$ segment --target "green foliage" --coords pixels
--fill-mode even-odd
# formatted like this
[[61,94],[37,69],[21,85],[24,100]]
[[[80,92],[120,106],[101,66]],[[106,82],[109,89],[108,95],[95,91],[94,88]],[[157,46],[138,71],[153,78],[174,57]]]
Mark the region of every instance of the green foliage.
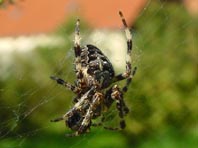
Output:
[[[159,127],[163,127],[172,126],[176,127],[180,130],[188,130],[195,127],[195,120],[197,116],[197,104],[195,100],[197,96],[196,92],[197,76],[197,44],[195,41],[197,38],[197,33],[195,20],[192,20],[186,13],[182,12],[181,6],[179,7],[165,5],[160,11],[156,13],[156,10],[151,7],[143,13],[146,13],[137,21],[138,33],[135,37],[135,42],[138,49],[136,50],[143,50],[143,54],[139,63],[139,69],[134,81],[134,84],[130,90],[131,94],[135,94],[135,97],[132,102],[134,112],[132,116],[134,120],[137,118],[136,122],[139,121],[143,128],[156,130]],[[151,18],[150,14],[154,14]]]
[[[2,135],[6,135],[0,144],[0,147],[13,147],[17,145],[22,145],[22,147],[64,147],[66,145],[74,147],[131,147],[131,146],[143,148],[150,147],[161,147],[165,148],[182,147],[193,147],[198,146],[196,142],[197,138],[196,123],[198,115],[197,109],[198,105],[196,100],[197,96],[197,54],[197,50],[198,46],[197,41],[197,20],[193,19],[188,15],[183,6],[174,4],[165,4],[151,3],[138,19],[135,25],[134,40],[134,44],[135,64],[138,65],[138,71],[134,78],[133,83],[125,96],[126,101],[131,110],[130,114],[126,117],[127,129],[121,132],[106,131],[101,128],[93,129],[91,133],[81,137],[69,138],[64,138],[65,128],[64,123],[50,123],[49,120],[62,114],[72,105],[72,98],[75,96],[71,92],[56,84],[48,78],[51,75],[55,75],[71,82],[75,80],[72,62],[73,58],[72,47],[72,42],[59,47],[53,47],[39,48],[25,55],[14,54],[13,62],[0,78],[0,97],[1,99],[0,112],[1,125],[0,130]],[[66,30],[67,34],[71,34],[70,30],[73,30],[73,25],[68,25]]]

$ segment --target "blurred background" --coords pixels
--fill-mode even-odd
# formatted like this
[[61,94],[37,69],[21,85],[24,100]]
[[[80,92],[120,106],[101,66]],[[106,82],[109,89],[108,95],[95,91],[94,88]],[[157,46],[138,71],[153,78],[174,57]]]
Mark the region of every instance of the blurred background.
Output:
[[[12,148],[16,147],[29,148],[41,148],[46,147],[50,148],[77,147],[86,148],[84,147],[103,148],[111,147],[118,148],[198,148],[198,130],[197,126],[198,112],[198,88],[197,84],[198,80],[198,69],[197,65],[198,53],[198,4],[197,0],[124,0],[95,1],[87,0],[44,0],[40,1],[30,0],[0,0],[0,122],[0,148]],[[75,81],[75,74],[73,68],[74,53],[73,52],[73,46],[75,22],[77,18],[81,19],[81,30],[82,44],[93,44],[100,48],[109,58],[114,65],[116,73],[122,72],[125,68],[126,46],[126,40],[121,21],[118,14],[118,10],[122,10],[133,35],[133,54],[132,56],[133,66],[138,66],[138,70],[124,98],[131,112],[126,116],[127,127],[122,131],[110,131],[106,130],[101,127],[93,127],[90,133],[77,137],[67,138],[64,134],[72,132],[65,126],[64,122],[52,123],[49,121],[63,114],[73,106],[72,101],[74,94],[65,88],[58,85],[50,79],[50,75],[55,75],[63,79],[72,83]],[[106,115],[107,118],[104,124],[107,126],[117,127],[119,123],[119,118],[114,104]],[[123,85],[124,81],[118,84]]]

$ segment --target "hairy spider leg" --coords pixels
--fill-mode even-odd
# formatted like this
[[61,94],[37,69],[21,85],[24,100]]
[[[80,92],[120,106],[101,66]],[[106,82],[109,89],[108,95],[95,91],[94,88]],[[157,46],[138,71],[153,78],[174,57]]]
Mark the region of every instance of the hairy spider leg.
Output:
[[57,122],[65,119],[62,117],[58,117],[58,118],[50,120],[50,122]]
[[[87,111],[80,127],[75,133],[66,134],[67,137],[72,137],[80,135],[86,132],[89,132],[91,124],[91,120],[94,114],[94,110],[96,109],[99,104],[101,104],[102,98],[104,97],[103,94],[102,94],[98,92],[99,93],[96,93],[93,97],[93,101],[90,105],[90,106]],[[100,125],[93,124],[93,126],[98,126]]]
[[128,79],[127,77],[126,83],[124,87],[122,89],[123,92],[127,92],[129,84],[131,83],[134,75],[135,75],[137,68],[138,67],[134,67],[134,68],[131,75],[130,75]]
[[[131,79],[132,75],[131,77],[131,68],[132,70],[131,63],[131,59],[132,43],[132,35],[129,29],[125,19],[121,11],[119,11],[119,14],[120,16],[125,29],[125,33],[127,40],[127,50],[126,65],[126,71],[120,74],[119,74],[116,76],[115,77],[113,81],[114,82],[119,81],[125,79]],[[132,80],[126,80],[130,82]]]
[[82,107],[84,103],[90,103],[88,102],[93,95],[94,93],[95,87],[91,87],[90,90],[85,93],[74,106],[72,109],[72,110],[75,109],[73,110],[80,109],[82,108],[80,107]]
[[127,107],[123,98],[123,93],[117,85],[115,85],[110,89],[112,89],[111,98],[116,101],[116,107],[119,112],[119,116],[121,119],[120,123],[120,127],[119,128],[105,127],[103,128],[110,130],[119,130],[124,129],[126,125],[125,122],[124,117],[129,111],[128,107]]
[[103,123],[105,119],[104,115],[101,119],[101,121],[97,123],[92,123],[91,126],[98,127],[99,126],[103,126],[104,129],[111,130],[120,130],[120,128],[115,127],[117,128],[112,127],[108,127],[103,125]]
[[[100,122],[98,123],[92,123],[92,126],[96,126],[95,127],[99,126],[103,126],[105,128],[103,129],[112,130],[120,130],[124,129],[126,125],[125,122],[124,117],[129,111],[129,110],[125,103],[123,98],[123,94],[119,87],[116,85],[114,85],[114,86],[110,88],[107,92],[111,93],[110,94],[110,96],[112,100],[116,101],[116,107],[119,112],[119,117],[121,118],[120,125],[119,127],[108,127],[103,125],[103,123],[105,119],[104,115],[103,117],[102,117]],[[109,105],[111,104],[108,104],[108,107],[110,107]]]
[[[129,111],[128,107],[127,107],[123,98],[123,93],[125,92],[122,92],[120,88],[116,85],[113,86],[106,92],[110,94],[107,96],[111,97],[108,99],[111,99],[115,101],[116,101],[116,107],[119,113],[119,117],[121,118],[120,125],[120,127],[108,127],[103,125],[103,123],[105,119],[104,115],[103,117],[102,117],[100,122],[98,123],[92,123],[92,126],[96,126],[95,127],[99,126],[103,126],[105,129],[110,130],[120,130],[124,129],[126,125],[125,122],[124,117]],[[111,104],[106,104],[109,109],[110,105],[114,102],[109,103]]]
[[55,76],[50,76],[51,79],[54,80],[59,84],[64,86],[73,92],[76,93],[78,92],[78,88],[75,86],[67,82],[62,79]]
[[85,132],[87,132],[87,129],[88,131],[91,125],[91,120],[94,114],[94,110],[96,110],[98,106],[99,105],[101,104],[104,97],[104,95],[102,93],[96,92],[94,96],[93,95],[93,99],[92,104],[91,102],[89,109],[88,107],[87,113],[86,113],[81,125],[77,132],[76,131],[75,135],[79,135]]
[[79,57],[81,52],[80,41],[81,40],[80,33],[80,26],[79,28],[80,24],[80,19],[77,19],[75,30],[74,41],[74,50],[76,58],[78,55]]
[[98,123],[92,123],[91,126],[98,127],[98,126],[102,126],[103,125],[102,122],[102,121]]
[[74,111],[78,109],[78,110],[81,109],[82,105],[82,104],[87,103],[85,100],[90,101],[88,99],[89,95],[93,95],[92,92],[93,94],[94,87],[93,87],[88,91],[86,92],[74,106],[73,108],[61,117],[56,118],[52,120],[49,121],[53,122],[57,122],[62,120],[66,120],[69,115],[73,114]]
[[122,20],[122,22],[125,28],[125,33],[127,40],[127,49],[126,66],[126,71],[123,73],[119,74],[116,76],[115,77],[114,82],[119,81],[127,78],[125,86],[122,88],[122,92],[120,89],[117,85],[115,85],[110,89],[112,89],[111,98],[116,101],[116,105],[118,112],[119,110],[119,115],[121,119],[120,124],[120,128],[104,127],[105,129],[112,130],[117,130],[124,129],[126,125],[125,122],[124,117],[129,111],[128,107],[127,107],[123,98],[123,93],[126,92],[128,87],[132,80],[132,79],[136,72],[137,68],[137,67],[134,68],[132,73],[131,60],[132,42],[132,35],[129,29],[125,19],[121,11],[119,11],[119,14]]
[[101,116],[102,116],[101,120],[97,123],[92,123],[91,126],[98,127],[99,126],[103,126],[103,121],[104,123],[105,118],[102,114]]

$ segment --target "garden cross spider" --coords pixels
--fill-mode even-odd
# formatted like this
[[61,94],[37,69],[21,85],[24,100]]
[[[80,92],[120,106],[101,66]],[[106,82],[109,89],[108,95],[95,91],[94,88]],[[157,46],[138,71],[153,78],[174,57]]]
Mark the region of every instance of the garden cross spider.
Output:
[[[136,71],[136,67],[132,70],[131,62],[132,40],[132,36],[126,22],[124,17],[121,11],[118,12],[120,16],[123,24],[125,28],[125,32],[127,40],[127,49],[126,68],[125,72],[115,75],[113,66],[109,60],[101,51],[101,50],[94,46],[89,44],[83,47],[79,44],[81,39],[79,26],[80,22],[79,18],[76,23],[74,45],[75,60],[74,62],[75,68],[76,78],[75,84],[71,84],[55,76],[51,76],[51,79],[55,80],[59,84],[64,86],[76,94],[76,96],[74,99],[74,106],[67,112],[62,116],[50,121],[55,122],[62,120],[64,120],[66,124],[69,128],[76,132],[66,135],[69,136],[76,136],[80,135],[89,131],[91,126],[101,125],[104,120],[103,113],[107,111],[115,100],[116,104],[116,107],[119,113],[120,121],[120,128],[103,127],[106,129],[114,130],[125,129],[125,124],[124,117],[129,111],[129,110],[124,101],[123,97],[123,93],[126,92],[129,85]],[[117,84],[113,84],[114,83],[126,79],[126,83],[124,87],[120,88]],[[96,124],[92,123],[92,119],[95,119],[101,116],[101,123]]]

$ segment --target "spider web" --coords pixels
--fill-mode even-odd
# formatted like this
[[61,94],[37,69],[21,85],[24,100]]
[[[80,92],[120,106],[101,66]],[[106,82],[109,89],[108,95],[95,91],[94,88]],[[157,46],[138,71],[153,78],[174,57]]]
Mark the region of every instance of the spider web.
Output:
[[[18,94],[11,87],[5,88],[3,84],[0,89],[0,93],[9,94],[14,94],[17,96],[17,100],[13,99],[10,103],[5,103],[6,99],[1,96],[2,100],[2,104],[0,104],[1,119],[0,128],[0,142],[5,144],[1,146],[6,148],[11,147],[28,147],[26,143],[29,139],[33,139],[36,137],[40,137],[43,141],[44,145],[50,142],[44,137],[46,133],[55,132],[60,141],[66,144],[66,147],[70,147],[72,148],[81,146],[82,144],[88,147],[93,146],[93,141],[94,143],[99,136],[99,139],[105,130],[102,128],[93,128],[90,134],[86,134],[79,137],[76,137],[71,140],[64,137],[64,133],[68,132],[63,122],[57,123],[49,123],[50,119],[60,116],[65,113],[68,109],[72,107],[72,97],[74,96],[71,91],[66,90],[48,78],[43,78],[52,75],[56,75],[67,81],[72,82],[76,79],[70,75],[74,75],[74,72],[71,66],[67,69],[68,63],[72,64],[73,54],[72,45],[70,45],[72,41],[72,37],[67,37],[67,43],[71,48],[67,51],[58,50],[55,52],[64,53],[59,55],[59,60],[50,68],[54,69],[54,73],[50,73],[50,71],[48,76],[41,76],[41,77],[33,87],[27,87]],[[105,54],[110,55],[110,60],[116,68],[116,73],[122,72],[125,68],[125,58],[126,52],[119,53],[115,50],[126,49],[126,40],[123,31],[99,31],[95,30],[87,38],[86,33],[82,37],[85,43],[91,43],[102,49]],[[133,55],[132,57],[133,65],[138,66],[142,73],[159,66],[156,62],[145,63],[141,62],[146,57],[148,52],[152,52],[152,48],[150,51],[145,51],[146,47],[149,43],[158,44],[159,40],[156,38],[144,38],[137,28],[132,29],[134,46],[133,47]],[[163,14],[163,21],[160,22],[156,28],[149,29],[149,27],[142,28],[140,29],[148,35],[156,32],[171,19],[167,12]],[[152,15],[143,20],[145,25],[149,25],[155,18],[159,16],[160,11],[165,8],[166,1],[160,1],[160,7],[157,8]],[[1,72],[0,72],[2,81],[6,80],[6,75],[9,75],[9,71],[13,72],[8,65],[12,63],[12,59],[8,61],[2,61],[1,68]],[[195,37],[193,37],[191,41],[185,40],[176,42],[172,49],[176,52],[186,43],[193,45],[195,50]],[[119,123],[119,118],[112,116],[117,113],[114,105],[111,110],[107,115],[112,120],[108,120],[109,124]],[[26,77],[27,71],[16,73],[13,79],[19,83],[22,81],[27,81],[28,78]],[[177,30],[172,31],[171,33],[187,30],[189,26],[194,22],[189,21],[181,26],[178,26]],[[152,5],[152,1],[150,0],[147,4],[144,9],[139,15],[137,19],[144,17]],[[57,112],[54,110],[48,110],[49,114],[41,114],[44,112],[51,106],[57,104],[55,103],[59,102],[58,108],[62,108]],[[25,57],[21,56],[26,60],[29,59],[34,62],[32,57],[38,56],[32,51],[26,53]],[[69,104],[65,104],[63,99],[62,101],[58,100],[60,98],[69,93],[70,98],[64,98],[71,100]],[[166,47],[162,47],[161,51],[157,52],[159,57],[163,57],[166,53]],[[134,86],[130,93],[134,93],[134,98],[136,98],[137,92],[141,91],[140,87],[136,88]],[[32,126],[30,122],[37,118],[41,118],[40,123],[38,119]],[[120,138],[121,133],[119,132],[118,134],[114,133],[116,139]],[[39,98],[35,99],[35,102],[30,99],[38,96],[41,94]],[[21,127],[21,125],[25,126],[24,122],[31,127]],[[45,90],[46,84],[52,86]],[[8,111],[9,113],[10,117],[4,117]],[[49,53],[45,51],[45,54],[54,54],[50,50]],[[135,82],[143,84],[144,80],[138,79],[142,82]],[[128,106],[133,106],[133,99],[131,102]],[[184,6],[182,5],[173,11],[177,11],[179,8]],[[42,120],[43,116],[46,120],[45,122]],[[47,92],[43,95],[41,91]],[[112,46],[115,51],[112,52]],[[8,144],[11,139],[10,145]],[[176,83],[176,81],[171,83]],[[4,63],[8,62],[8,64]],[[136,81],[135,77],[134,81]],[[127,103],[127,99],[125,99]],[[111,136],[111,134],[107,133]]]

